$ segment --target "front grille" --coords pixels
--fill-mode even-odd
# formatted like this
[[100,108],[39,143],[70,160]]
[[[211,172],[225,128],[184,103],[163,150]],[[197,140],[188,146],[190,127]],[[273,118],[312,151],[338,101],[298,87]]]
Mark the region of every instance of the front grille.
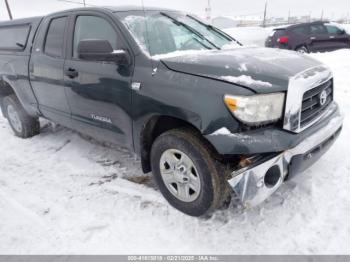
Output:
[[[304,93],[303,97],[301,117],[300,118],[300,127],[302,128],[313,122],[316,118],[320,116],[324,111],[331,103],[333,100],[333,79],[331,79],[321,85],[310,90]],[[321,95],[325,89],[327,96],[322,106],[321,102]]]

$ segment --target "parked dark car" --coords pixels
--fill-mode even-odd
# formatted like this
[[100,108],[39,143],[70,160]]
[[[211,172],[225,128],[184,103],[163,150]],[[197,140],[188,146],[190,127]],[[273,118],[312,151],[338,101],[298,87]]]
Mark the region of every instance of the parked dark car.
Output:
[[277,190],[284,182],[312,164],[329,148],[341,131],[343,118],[333,96],[334,85],[332,73],[328,67],[313,59],[291,51],[253,47],[243,47],[231,37],[194,16],[182,12],[152,8],[122,7],[110,8],[86,8],[63,11],[43,17],[0,22],[0,102],[2,111],[16,136],[26,139],[40,133],[39,117],[42,117],[97,139],[126,147],[140,156],[142,168],[145,173],[152,172],[161,192],[171,205],[185,213],[194,216],[206,215],[229,204],[232,194],[246,206],[253,206],[262,202]]
[[303,53],[332,51],[345,48],[350,48],[350,35],[346,33],[346,31],[336,24],[327,22],[312,22],[289,26],[289,27],[273,29],[273,31],[267,39],[265,43],[265,47],[279,48],[283,49],[294,50]]

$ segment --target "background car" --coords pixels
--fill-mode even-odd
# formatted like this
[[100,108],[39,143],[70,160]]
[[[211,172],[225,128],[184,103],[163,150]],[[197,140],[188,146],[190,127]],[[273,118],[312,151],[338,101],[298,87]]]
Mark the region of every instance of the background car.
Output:
[[350,48],[350,35],[337,24],[325,22],[312,22],[289,26],[284,28],[277,28],[270,34],[265,43],[266,47],[286,49],[293,50],[304,53],[315,52],[321,52],[337,50],[337,49]]

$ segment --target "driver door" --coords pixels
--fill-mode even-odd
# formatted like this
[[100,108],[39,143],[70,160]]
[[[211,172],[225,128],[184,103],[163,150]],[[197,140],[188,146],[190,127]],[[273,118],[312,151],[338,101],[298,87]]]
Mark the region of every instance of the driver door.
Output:
[[88,12],[81,12],[71,17],[70,28],[70,38],[68,39],[69,53],[64,66],[64,78],[66,89],[67,98],[72,112],[72,123],[75,129],[81,132],[103,141],[120,144],[120,145],[132,148],[132,123],[130,115],[131,111],[131,91],[130,87],[131,79],[131,66],[119,66],[114,62],[109,62],[87,61],[79,59],[78,52],[78,46],[80,41],[85,40],[107,40],[115,50],[123,49],[127,51],[127,47],[120,33],[112,20],[98,13]]

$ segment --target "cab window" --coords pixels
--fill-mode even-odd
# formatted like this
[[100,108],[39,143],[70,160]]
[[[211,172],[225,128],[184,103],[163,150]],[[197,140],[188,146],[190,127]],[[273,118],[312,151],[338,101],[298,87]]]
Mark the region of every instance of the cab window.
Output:
[[27,41],[28,36],[30,32],[30,25],[15,25],[17,26],[0,27],[0,50],[22,50],[25,48]]
[[51,20],[47,33],[45,41],[44,50],[45,53],[49,55],[54,57],[61,58],[63,57],[64,43],[64,35],[67,18],[68,17],[61,17],[59,18],[55,18]]
[[73,52],[73,57],[78,59],[78,45],[80,41],[85,40],[107,40],[111,44],[112,48],[117,49],[117,35],[114,29],[110,23],[104,19],[100,17],[94,16],[78,16],[76,21],[74,33]]

